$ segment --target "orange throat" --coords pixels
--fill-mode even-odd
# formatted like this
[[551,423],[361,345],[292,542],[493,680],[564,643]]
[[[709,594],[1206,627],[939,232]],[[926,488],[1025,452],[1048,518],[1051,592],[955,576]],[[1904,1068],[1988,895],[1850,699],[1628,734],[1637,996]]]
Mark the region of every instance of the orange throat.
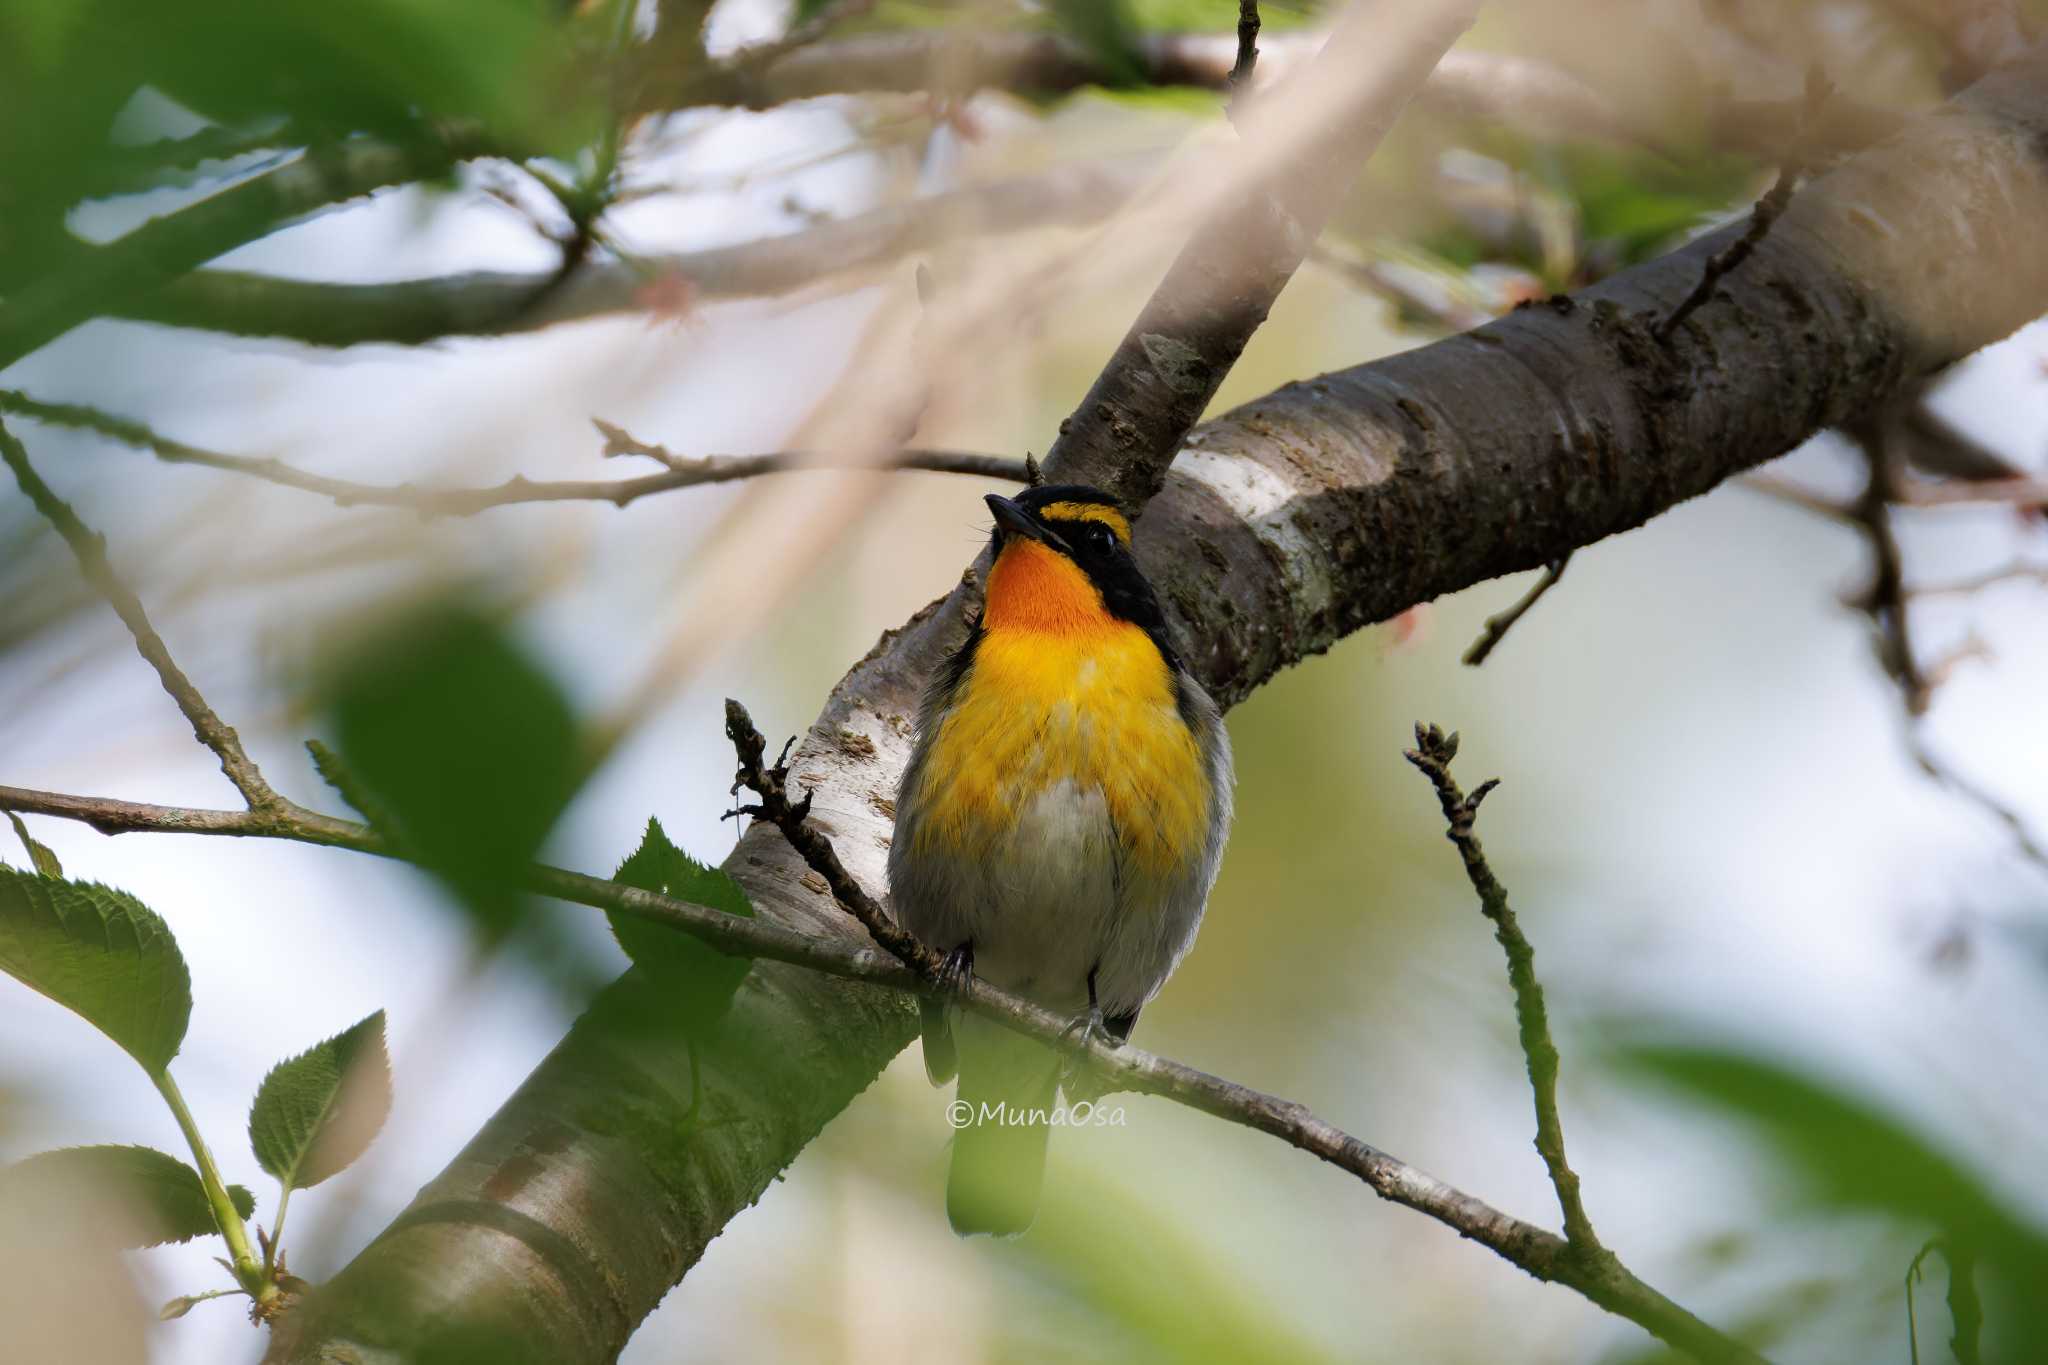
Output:
[[1005,544],[991,571],[985,596],[983,628],[993,631],[1015,630],[1066,636],[1105,636],[1127,627],[1106,609],[1100,592],[1074,561],[1034,541],[1013,538]]

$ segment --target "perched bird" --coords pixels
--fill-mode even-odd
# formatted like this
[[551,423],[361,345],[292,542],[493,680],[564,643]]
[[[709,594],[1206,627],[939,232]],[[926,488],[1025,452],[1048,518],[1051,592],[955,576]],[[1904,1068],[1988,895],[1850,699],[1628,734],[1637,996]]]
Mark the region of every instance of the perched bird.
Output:
[[[1129,523],[1108,495],[1087,486],[1051,486],[987,500],[995,520],[982,612],[925,697],[914,748],[898,797],[888,869],[898,922],[947,957],[949,972],[974,975],[1058,1011],[1074,1011],[1078,1026],[1120,1043],[1192,943],[1219,864],[1231,815],[1233,764],[1220,712],[1179,660],[1156,595],[1131,554]],[[924,1060],[934,1085],[960,1077],[946,1206],[959,1233],[1020,1234],[1035,1215],[1061,1063],[1051,1050],[992,1021],[926,1002]]]

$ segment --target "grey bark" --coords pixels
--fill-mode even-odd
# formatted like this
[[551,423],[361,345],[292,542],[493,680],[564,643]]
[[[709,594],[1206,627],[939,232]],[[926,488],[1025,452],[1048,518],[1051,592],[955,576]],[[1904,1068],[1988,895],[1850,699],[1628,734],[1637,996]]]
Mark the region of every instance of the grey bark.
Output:
[[[1621,530],[1797,444],[2048,310],[2048,254],[2038,250],[2038,224],[2048,220],[2048,59],[2034,58],[1987,81],[1806,189],[1753,255],[1662,349],[1650,330],[1691,288],[1726,232],[1600,285],[1426,348],[1289,386],[1210,422],[1190,437],[1138,531],[1138,545],[1207,688],[1226,703],[1362,625],[1497,574],[1535,567]],[[912,1035],[906,999],[784,965],[760,964],[704,1061],[705,1123],[685,1130],[690,1061],[648,1018],[661,1004],[633,974],[615,986],[398,1221],[277,1332],[271,1361],[460,1359],[466,1346],[495,1361],[605,1361],[728,1222],[749,1204]],[[815,786],[817,816],[862,884],[879,894],[889,822],[882,806],[902,769],[917,686],[961,628],[950,599],[885,637],[837,688],[796,754],[801,784]],[[804,869],[770,831],[753,829],[728,863],[764,915],[815,934],[850,935],[851,923],[802,882]]]

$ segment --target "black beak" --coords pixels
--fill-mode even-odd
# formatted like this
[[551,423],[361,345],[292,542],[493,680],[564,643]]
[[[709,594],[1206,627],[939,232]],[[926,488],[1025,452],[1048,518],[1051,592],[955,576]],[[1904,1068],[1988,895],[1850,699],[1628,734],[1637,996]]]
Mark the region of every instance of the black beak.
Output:
[[1033,514],[1014,500],[991,493],[984,498],[991,511],[998,530],[1037,541],[1063,553],[1071,553],[1071,549],[1063,539]]

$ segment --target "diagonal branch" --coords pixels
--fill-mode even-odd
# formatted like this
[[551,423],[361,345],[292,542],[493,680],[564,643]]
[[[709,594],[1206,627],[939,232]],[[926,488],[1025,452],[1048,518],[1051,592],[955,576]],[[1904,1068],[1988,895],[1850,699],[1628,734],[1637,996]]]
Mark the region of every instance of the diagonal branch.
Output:
[[1300,74],[1233,116],[1244,135],[1240,155],[1253,169],[1240,193],[1196,229],[1084,398],[1065,422],[1045,461],[1049,478],[1100,486],[1136,511],[1158,492],[1175,451],[1193,428],[1310,248],[1340,197],[1444,55],[1475,19],[1480,0],[1435,0],[1398,15],[1384,7],[1357,2],[1345,10],[1327,44]]
[[166,645],[151,623],[140,600],[114,570],[108,558],[104,538],[88,529],[72,510],[34,471],[25,449],[5,426],[0,424],[0,458],[9,466],[24,493],[67,543],[87,580],[107,601],[132,634],[138,650],[156,672],[161,683],[190,724],[197,739],[218,757],[222,770],[255,812],[275,811],[283,803],[244,748],[236,731],[218,716],[172,658]]
[[1474,831],[1477,809],[1498,783],[1488,779],[1466,796],[1448,769],[1458,750],[1458,734],[1445,735],[1438,726],[1415,726],[1416,748],[1404,752],[1406,759],[1429,779],[1437,794],[1447,825],[1447,837],[1458,850],[1468,877],[1504,951],[1515,1002],[1519,1037],[1530,1081],[1537,1123],[1536,1146],[1544,1161],[1560,1204],[1568,1241],[1577,1251],[1596,1257],[1604,1251],[1584,1209],[1577,1175],[1568,1164],[1557,1104],[1557,1081],[1560,1059],[1550,1033],[1542,986],[1535,973],[1533,948],[1521,930],[1505,890],[1492,871]]

